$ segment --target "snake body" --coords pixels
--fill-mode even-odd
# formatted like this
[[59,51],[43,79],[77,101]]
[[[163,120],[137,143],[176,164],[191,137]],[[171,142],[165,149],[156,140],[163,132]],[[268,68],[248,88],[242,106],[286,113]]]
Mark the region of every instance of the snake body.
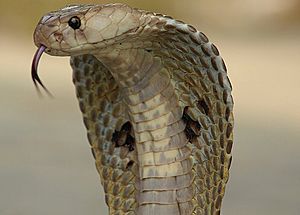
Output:
[[[105,193],[105,198],[110,214],[141,214],[145,215],[164,214],[220,214],[222,199],[224,195],[231,162],[233,119],[233,102],[231,94],[232,89],[224,62],[214,44],[203,34],[190,25],[167,16],[132,8],[123,4],[108,4],[106,5],[72,5],[46,15],[41,19],[34,33],[35,44],[50,55],[71,56],[71,65],[73,69],[73,79],[88,138]],[[35,71],[37,62],[33,67],[33,78],[41,83]]]

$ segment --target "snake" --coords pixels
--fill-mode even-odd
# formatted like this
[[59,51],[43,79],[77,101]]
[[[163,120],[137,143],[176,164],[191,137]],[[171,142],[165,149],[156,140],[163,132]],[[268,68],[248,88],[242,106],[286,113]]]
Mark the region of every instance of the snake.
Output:
[[221,207],[232,159],[233,133],[234,122],[232,88],[224,61],[215,45],[208,39],[206,35],[191,25],[163,14],[133,8],[125,4],[112,3],[110,4],[99,4],[69,5],[56,11],[49,12],[40,19],[34,32],[34,43],[38,48],[33,58],[31,74],[37,89],[40,85],[48,92],[38,75],[38,64],[43,53],[55,56],[70,56],[70,62],[73,72],[73,80],[79,105],[87,132],[87,137],[105,195],[105,201],[111,215],[165,215],[169,214],[180,215],[196,214],[217,215],[221,213]]

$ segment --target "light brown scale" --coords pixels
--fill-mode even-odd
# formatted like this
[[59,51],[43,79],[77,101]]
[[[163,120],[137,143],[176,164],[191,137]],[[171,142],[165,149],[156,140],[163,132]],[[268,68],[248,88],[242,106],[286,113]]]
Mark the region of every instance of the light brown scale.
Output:
[[[100,61],[89,55],[80,56],[71,58],[74,71],[73,81],[76,87],[76,92],[87,129],[90,143],[93,148],[97,166],[106,195],[106,200],[112,214],[220,214],[221,203],[225,190],[231,158],[233,121],[232,108],[231,85],[226,74],[227,70],[223,61],[215,45],[209,42],[206,36],[191,26],[179,21],[170,22],[170,17],[139,11],[148,18],[144,22],[146,26],[140,28],[136,31],[142,34],[152,33],[153,35],[145,46],[148,51],[141,50],[138,45],[132,45],[138,50],[131,53],[138,57],[138,53],[149,56],[144,59],[138,58],[135,65],[127,66],[128,71],[112,77],[111,72]],[[131,152],[124,148],[115,147],[111,141],[114,130],[119,131],[123,124],[129,120],[133,123],[134,132],[137,148]],[[156,163],[150,163],[143,165],[139,157],[145,157],[149,154],[162,153]],[[180,126],[183,111],[189,105],[192,120]],[[188,126],[196,137],[193,141],[189,141],[183,132]],[[182,155],[174,154],[174,158],[167,158],[167,153],[171,154],[173,149]],[[168,76],[159,76],[165,73]]]

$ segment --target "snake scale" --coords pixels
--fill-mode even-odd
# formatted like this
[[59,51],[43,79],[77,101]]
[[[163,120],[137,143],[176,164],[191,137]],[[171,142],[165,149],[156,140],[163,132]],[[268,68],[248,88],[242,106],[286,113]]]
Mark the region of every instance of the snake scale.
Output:
[[38,48],[32,64],[32,77],[35,84],[45,88],[37,73],[38,62],[43,52],[57,56],[71,56],[71,65],[73,69],[73,79],[88,138],[105,193],[105,199],[109,209],[109,214],[119,215],[124,214],[162,215],[171,214],[220,214],[221,206],[229,173],[233,140],[233,100],[231,94],[232,87],[228,78],[226,66],[215,45],[209,41],[207,37],[192,26],[168,16],[133,8],[123,4],[107,4],[105,5],[70,5],[57,11],[51,12],[41,18],[34,33],[34,42]]

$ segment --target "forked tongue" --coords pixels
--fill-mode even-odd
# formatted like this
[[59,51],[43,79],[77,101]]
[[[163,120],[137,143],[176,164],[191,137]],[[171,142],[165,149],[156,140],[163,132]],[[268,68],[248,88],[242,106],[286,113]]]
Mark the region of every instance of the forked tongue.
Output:
[[49,91],[44,85],[40,79],[38,75],[38,70],[37,72],[38,66],[38,64],[41,57],[47,46],[41,45],[36,52],[33,59],[31,69],[31,73],[32,79],[37,90],[40,95],[41,95],[41,92],[39,86],[40,85],[50,97],[53,97],[51,93]]

